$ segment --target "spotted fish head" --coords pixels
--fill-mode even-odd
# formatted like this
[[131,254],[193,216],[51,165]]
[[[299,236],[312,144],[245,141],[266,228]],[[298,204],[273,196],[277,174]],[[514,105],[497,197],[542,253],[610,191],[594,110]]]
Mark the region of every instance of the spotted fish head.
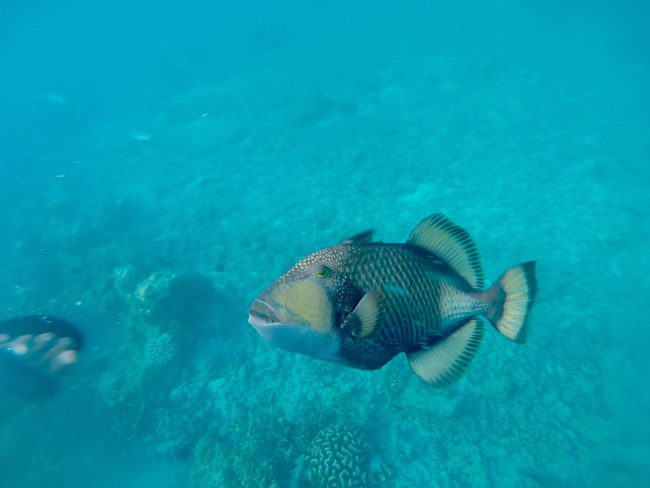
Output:
[[342,264],[347,253],[346,246],[340,245],[316,252],[301,260],[256,298],[249,309],[249,322],[261,336],[275,346],[321,359],[336,362],[346,362],[339,354],[341,339],[338,324],[340,322],[341,310],[347,306],[348,296],[343,292],[347,287],[347,281]]

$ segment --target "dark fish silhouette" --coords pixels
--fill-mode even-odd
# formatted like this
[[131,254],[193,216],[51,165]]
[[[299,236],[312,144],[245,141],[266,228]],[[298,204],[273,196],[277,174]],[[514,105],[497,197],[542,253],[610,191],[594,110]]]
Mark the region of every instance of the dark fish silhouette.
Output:
[[405,244],[372,242],[372,232],[366,232],[308,256],[299,262],[256,298],[249,310],[249,321],[264,338],[282,348],[361,369],[378,369],[400,352],[406,353],[413,371],[427,383],[440,387],[448,385],[462,376],[478,349],[483,335],[483,316],[504,336],[518,343],[526,341],[527,317],[533,302],[536,284],[534,261],[510,268],[493,286],[486,290],[478,253],[469,234],[439,213],[425,219],[413,230]]
[[66,321],[48,316],[21,316],[0,322],[0,393],[5,394],[13,394],[23,398],[36,400],[51,397],[55,393],[59,377],[77,361],[79,352],[83,344],[83,338],[76,328]]

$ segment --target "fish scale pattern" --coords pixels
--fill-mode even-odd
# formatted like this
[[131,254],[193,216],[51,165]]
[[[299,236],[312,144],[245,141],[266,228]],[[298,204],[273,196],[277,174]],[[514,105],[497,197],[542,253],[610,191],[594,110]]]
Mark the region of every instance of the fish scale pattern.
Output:
[[[393,291],[387,304],[388,323],[395,325],[381,331],[387,341],[410,346],[415,346],[420,338],[428,336],[440,329],[443,311],[439,307],[438,295],[443,277],[434,275],[428,271],[434,269],[425,257],[404,248],[393,246],[370,246],[363,248],[364,252],[358,254],[360,260],[352,272],[360,278],[360,284],[363,289],[371,289],[378,286],[386,290],[397,287],[397,292]],[[403,288],[406,292],[398,293]]]
[[314,438],[310,444],[306,459],[307,478],[314,488],[365,488],[370,486],[368,480],[371,447],[361,429],[342,425],[334,425],[321,430]]

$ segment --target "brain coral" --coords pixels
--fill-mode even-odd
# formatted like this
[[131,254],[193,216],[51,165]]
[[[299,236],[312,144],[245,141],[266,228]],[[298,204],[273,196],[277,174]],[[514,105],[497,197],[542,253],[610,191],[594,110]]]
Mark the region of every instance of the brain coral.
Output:
[[371,448],[361,429],[348,427],[343,425],[337,425],[328,427],[319,432],[311,442],[305,461],[306,465],[307,477],[315,488],[356,488],[369,487],[368,478],[371,454]]
[[145,345],[145,358],[148,364],[161,366],[167,364],[172,359],[173,359],[176,353],[175,346],[171,335],[167,333],[164,333],[157,337],[150,338]]

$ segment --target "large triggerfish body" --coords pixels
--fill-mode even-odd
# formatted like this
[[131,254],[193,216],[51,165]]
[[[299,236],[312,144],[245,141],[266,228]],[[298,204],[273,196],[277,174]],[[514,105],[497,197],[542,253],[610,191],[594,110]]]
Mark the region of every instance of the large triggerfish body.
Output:
[[249,308],[249,323],[269,342],[282,348],[356,368],[377,370],[402,351],[407,355],[411,368],[422,380],[436,387],[449,385],[461,377],[479,348],[483,335],[485,318],[504,336],[517,343],[524,343],[527,333],[529,312],[532,306],[536,289],[535,262],[528,262],[507,270],[492,286],[486,289],[478,252],[470,235],[441,214],[435,214],[418,223],[405,243],[372,242],[372,232],[365,232],[312,254],[301,260],[258,296]]

